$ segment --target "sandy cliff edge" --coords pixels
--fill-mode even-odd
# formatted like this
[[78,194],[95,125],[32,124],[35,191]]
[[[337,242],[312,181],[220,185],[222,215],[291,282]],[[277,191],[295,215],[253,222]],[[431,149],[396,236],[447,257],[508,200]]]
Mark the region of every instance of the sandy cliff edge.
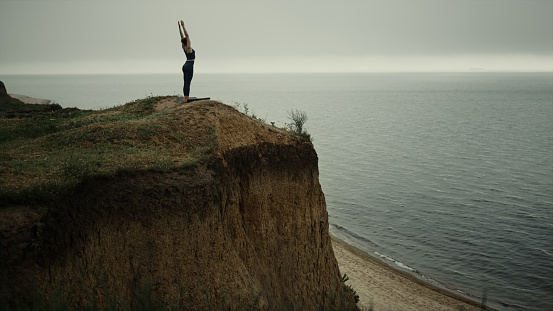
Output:
[[[352,295],[342,281],[330,240],[325,200],[318,179],[318,157],[311,143],[291,133],[262,123],[240,113],[233,108],[214,101],[203,101],[173,107],[148,118],[154,122],[171,122],[171,128],[185,132],[204,133],[212,142],[209,156],[195,164],[163,171],[141,170],[87,178],[61,199],[25,205],[13,204],[2,207],[1,237],[2,243],[2,303],[38,306],[32,299],[52,300],[59,293],[75,308],[94,307],[107,309],[129,305],[141,306],[141,292],[150,292],[158,308],[195,309],[267,309],[272,310],[295,309],[311,310],[330,309],[355,309]],[[157,136],[144,136],[176,151],[175,144],[180,142],[184,151],[190,142],[183,138],[178,140],[164,132]],[[105,141],[91,139],[91,135],[105,135],[94,126],[70,129],[83,132],[84,148],[93,148]],[[109,142],[113,147],[131,142],[127,137],[112,136]],[[118,120],[113,126],[120,128],[125,125]],[[65,134],[57,131],[49,140]],[[79,146],[80,141],[73,141],[71,146]]]

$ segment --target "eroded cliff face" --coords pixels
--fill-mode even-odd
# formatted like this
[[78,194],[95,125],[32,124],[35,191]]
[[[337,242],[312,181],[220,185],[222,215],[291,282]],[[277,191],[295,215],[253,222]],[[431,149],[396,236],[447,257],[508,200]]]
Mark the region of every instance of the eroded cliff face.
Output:
[[171,111],[191,127],[199,119],[208,120],[216,141],[213,152],[207,160],[192,167],[160,172],[138,172],[90,179],[78,186],[72,194],[60,202],[38,206],[11,206],[2,208],[2,288],[4,301],[23,301],[21,294],[35,292],[43,298],[60,294],[76,307],[95,305],[102,308],[138,303],[149,295],[164,308],[201,309],[297,309],[318,310],[326,308],[355,309],[352,295],[342,282],[328,232],[328,220],[324,196],[319,183],[317,155],[311,143],[286,132],[253,120],[231,108],[216,102],[196,102]]

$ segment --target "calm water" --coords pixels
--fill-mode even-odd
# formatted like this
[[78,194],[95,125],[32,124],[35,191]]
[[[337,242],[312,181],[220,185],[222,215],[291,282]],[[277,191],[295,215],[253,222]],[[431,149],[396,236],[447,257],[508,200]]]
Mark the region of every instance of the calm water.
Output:
[[[553,185],[553,74],[461,73],[457,74],[354,74],[194,75],[191,96],[209,96],[229,104],[236,102],[244,103],[258,116],[282,126],[290,109],[306,110],[309,119],[306,124],[319,156],[320,180],[326,197],[332,233],[382,259],[439,285],[478,298],[487,292],[488,302],[501,309],[553,310]],[[174,95],[182,92],[181,76],[176,75],[97,76],[1,76],[9,92],[53,100],[65,107],[94,108],[110,107],[150,95]]]

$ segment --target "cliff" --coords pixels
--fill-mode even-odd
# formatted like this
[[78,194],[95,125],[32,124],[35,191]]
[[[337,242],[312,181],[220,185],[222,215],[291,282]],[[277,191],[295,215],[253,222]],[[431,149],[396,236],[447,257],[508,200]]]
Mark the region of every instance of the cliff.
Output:
[[[86,126],[76,126],[77,119],[65,120],[44,137],[34,137],[30,142],[40,146],[71,139],[70,147],[60,148],[50,154],[64,153],[69,148],[92,151],[86,158],[85,173],[73,174],[65,166],[58,171],[70,181],[57,188],[64,195],[37,196],[38,178],[20,168],[19,174],[28,178],[18,179],[12,166],[3,163],[2,190],[7,189],[10,198],[3,200],[1,212],[2,270],[2,303],[6,306],[29,305],[45,299],[48,305],[60,297],[72,307],[121,308],[125,306],[183,309],[307,309],[356,309],[351,293],[343,283],[331,245],[325,199],[318,180],[318,159],[312,143],[294,134],[251,118],[226,105],[213,101],[201,101],[177,106],[170,96],[141,102],[103,113],[103,117],[130,110],[139,117],[105,123],[93,123],[80,119]],[[147,158],[144,145],[155,145],[156,156]],[[126,150],[129,144],[135,151],[109,154],[108,150]],[[104,152],[101,162],[94,162],[92,154]],[[90,113],[85,120],[99,118],[98,114]],[[152,131],[147,133],[141,131],[145,123]],[[2,154],[3,158],[15,159],[14,154]],[[22,198],[21,193],[34,198]]]
[[[16,117],[21,114],[26,115],[39,112],[49,112],[61,109],[61,105],[60,107],[59,104],[50,104],[50,100],[38,99],[20,95],[8,94],[4,83],[0,80],[0,117],[7,117],[12,118]],[[23,100],[27,102],[34,102],[31,104],[26,104]]]
[[18,99],[12,97],[7,93],[7,89],[2,81],[0,81],[0,106],[6,106],[14,104],[23,104],[23,102]]

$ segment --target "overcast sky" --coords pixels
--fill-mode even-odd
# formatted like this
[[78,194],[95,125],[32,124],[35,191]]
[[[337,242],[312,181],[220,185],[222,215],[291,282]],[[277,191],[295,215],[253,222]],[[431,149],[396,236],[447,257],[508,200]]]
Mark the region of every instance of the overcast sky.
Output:
[[196,55],[195,72],[346,72],[413,71],[465,71],[476,67],[488,70],[553,71],[553,0],[470,0],[397,1],[393,0],[267,1],[212,0],[192,1],[24,1],[0,0],[0,74],[77,73],[179,73],[185,58],[180,45],[177,20],[184,19]]

